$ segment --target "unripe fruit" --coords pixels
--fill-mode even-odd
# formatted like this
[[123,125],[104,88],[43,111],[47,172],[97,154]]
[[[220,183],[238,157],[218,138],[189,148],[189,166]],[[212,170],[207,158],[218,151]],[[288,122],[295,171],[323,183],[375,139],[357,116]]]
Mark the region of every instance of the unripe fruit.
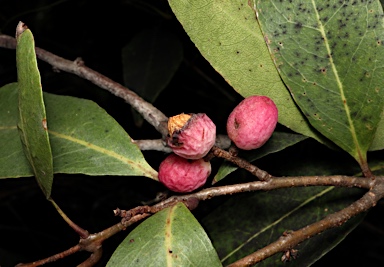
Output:
[[175,154],[170,154],[160,165],[158,175],[159,181],[163,183],[166,187],[173,191],[183,193],[190,192],[204,185],[207,179],[211,172],[211,166],[210,162],[207,162],[202,159],[194,160],[189,160],[179,156]]
[[244,150],[252,150],[261,147],[271,136],[276,126],[278,119],[278,111],[276,106],[272,100],[265,96],[251,96],[246,98],[237,105],[228,117],[227,124],[227,134],[237,147]]
[[176,154],[187,159],[199,159],[203,157],[208,153],[215,143],[216,135],[216,126],[206,114],[199,113],[197,114],[182,114],[169,118],[168,124],[169,136],[167,140],[168,145],[173,151]]

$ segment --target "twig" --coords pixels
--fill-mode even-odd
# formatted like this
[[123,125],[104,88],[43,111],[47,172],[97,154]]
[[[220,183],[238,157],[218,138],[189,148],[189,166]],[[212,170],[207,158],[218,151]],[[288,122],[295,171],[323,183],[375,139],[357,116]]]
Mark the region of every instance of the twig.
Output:
[[[102,249],[102,242],[127,227],[163,209],[171,206],[182,201],[191,210],[197,207],[199,201],[206,200],[213,197],[238,193],[262,190],[266,191],[281,188],[307,186],[325,186],[356,187],[370,189],[363,197],[346,208],[327,217],[322,220],[282,237],[275,242],[238,261],[230,266],[249,266],[276,253],[289,250],[306,239],[324,231],[341,225],[352,217],[373,207],[384,195],[384,177],[376,177],[376,179],[370,179],[354,177],[338,176],[274,177],[246,161],[218,147],[224,147],[220,145],[212,148],[212,154],[218,157],[224,158],[247,170],[261,180],[248,183],[209,188],[187,195],[171,197],[155,205],[138,207],[129,211],[124,211],[127,216],[119,223],[98,233],[89,235],[78,231],[81,236],[86,237],[81,239],[79,244],[65,251],[43,260],[28,264],[22,264],[17,266],[37,266],[63,258],[76,252],[84,250],[91,252],[91,256],[79,266],[92,266],[101,257]],[[165,137],[168,131],[166,125],[168,118],[160,111],[129,89],[101,74],[85,66],[83,61],[79,59],[72,61],[67,60],[42,49],[36,48],[37,57],[50,64],[56,69],[72,73],[90,81],[100,87],[109,91],[115,95],[122,98],[136,110]],[[0,35],[0,47],[16,49],[16,41],[12,36]],[[227,148],[229,143],[227,138],[224,142]]]
[[54,262],[58,260],[66,257],[75,253],[79,251],[81,251],[81,247],[79,244],[67,250],[49,257],[48,258],[37,261],[36,261],[29,263],[20,263],[15,266],[16,267],[34,267],[43,265],[47,263]]
[[[79,251],[88,251],[96,254],[92,258],[97,256],[101,251],[101,244],[107,239],[130,226],[148,217],[152,214],[181,202],[185,203],[187,207],[191,210],[197,207],[200,201],[207,200],[217,196],[230,195],[238,193],[256,191],[268,191],[281,188],[309,186],[324,186],[355,187],[367,189],[372,188],[374,184],[379,185],[382,191],[377,191],[384,195],[384,177],[378,177],[374,180],[359,177],[337,176],[305,176],[301,177],[274,177],[268,181],[257,181],[246,183],[208,188],[191,194],[178,196],[173,196],[153,206],[145,206],[137,207],[127,211],[121,210],[115,214],[124,217],[120,222],[98,233],[90,234],[87,238],[81,239],[79,244],[65,251],[44,259],[32,263],[20,264],[16,267],[25,267],[40,266],[46,263],[52,262],[65,257]],[[287,239],[285,246],[295,247],[298,238],[296,233],[294,239]],[[89,259],[83,264],[89,264],[93,261]],[[378,194],[375,199],[380,199]],[[279,250],[273,253],[276,253],[283,250]],[[374,205],[373,201],[370,207]],[[91,265],[82,265],[85,266],[93,266]],[[327,226],[333,227],[331,224]],[[277,250],[277,246],[273,249]],[[371,191],[375,194],[376,191]]]
[[[53,66],[55,69],[78,75],[78,76],[90,81],[101,88],[105,89],[117,96],[123,99],[144,117],[144,119],[154,126],[157,131],[161,133],[164,138],[168,132],[166,125],[168,118],[159,110],[132,91],[120,84],[97,72],[85,66],[83,61],[79,58],[74,61],[71,61],[58,56],[43,49],[36,47],[35,49],[37,57]],[[11,49],[16,49],[16,39],[7,35],[0,35],[0,47]]]
[[[156,139],[152,140],[131,140],[143,151],[148,150],[152,150],[165,152],[168,153],[173,152],[171,151],[173,150],[166,146],[166,144],[163,139]],[[217,135],[215,142],[215,146],[216,146],[222,149],[226,149],[230,147],[231,141],[226,135]]]
[[247,256],[229,265],[228,267],[238,267],[251,266],[279,252],[283,252],[292,249],[303,241],[329,229],[338,227],[342,225],[351,218],[374,207],[379,200],[384,196],[384,185],[383,181],[380,181],[369,191],[361,198],[353,203],[349,206],[339,211],[329,215],[317,222],[302,228],[296,231],[293,231],[288,234],[281,236],[278,240]]
[[223,150],[216,146],[214,146],[211,151],[216,157],[224,158],[225,159],[248,171],[252,174],[257,177],[261,180],[264,181],[269,180],[272,176],[265,171],[260,169],[254,165],[245,160],[233,155],[229,152]]
[[55,208],[60,215],[75,232],[78,233],[81,238],[86,238],[89,236],[89,232],[83,229],[72,221],[61,209],[52,198],[47,199],[52,203]]

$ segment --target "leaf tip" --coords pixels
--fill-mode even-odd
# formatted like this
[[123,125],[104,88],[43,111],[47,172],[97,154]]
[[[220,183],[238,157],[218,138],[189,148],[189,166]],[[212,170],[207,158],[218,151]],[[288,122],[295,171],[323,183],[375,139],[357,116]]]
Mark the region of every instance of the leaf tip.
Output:
[[24,23],[21,21],[20,20],[16,28],[16,38],[18,38],[24,31],[28,29],[28,28],[25,23]]

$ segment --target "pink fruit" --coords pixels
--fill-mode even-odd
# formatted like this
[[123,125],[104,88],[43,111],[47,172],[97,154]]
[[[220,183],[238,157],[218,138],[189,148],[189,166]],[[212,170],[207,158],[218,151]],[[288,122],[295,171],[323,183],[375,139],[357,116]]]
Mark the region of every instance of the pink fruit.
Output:
[[272,100],[265,96],[251,96],[246,98],[237,105],[228,117],[227,124],[227,132],[229,137],[239,149],[250,150],[261,147],[271,136],[276,126],[278,119],[278,111],[276,106]]
[[189,160],[181,157],[175,154],[170,154],[160,165],[158,175],[159,181],[163,183],[166,187],[173,191],[183,193],[190,192],[204,185],[207,179],[211,172],[211,166],[210,162],[207,162],[202,159],[194,160]]
[[216,135],[216,126],[206,114],[199,113],[197,114],[182,114],[169,118],[168,124],[169,136],[167,140],[168,145],[173,151],[176,154],[187,159],[199,159],[203,157],[208,153],[215,143]]

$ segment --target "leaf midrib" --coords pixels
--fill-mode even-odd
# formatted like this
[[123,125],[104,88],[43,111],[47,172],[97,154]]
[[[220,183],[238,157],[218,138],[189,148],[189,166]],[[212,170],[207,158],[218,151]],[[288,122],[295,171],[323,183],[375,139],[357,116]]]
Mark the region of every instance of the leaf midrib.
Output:
[[[318,12],[316,4],[314,0],[312,0],[313,8],[315,12],[319,27],[319,30],[321,34],[324,39],[324,43],[329,57],[329,61],[332,69],[332,71],[335,77],[338,89],[339,89],[341,100],[343,104],[345,112],[347,118],[352,139],[355,145],[356,150],[359,159],[362,159],[361,151],[359,143],[357,139],[357,135],[352,118],[351,119],[351,114],[344,92],[344,88],[339,75],[335,64],[333,58],[330,46],[324,29],[325,25],[321,22],[319,13]],[[335,14],[338,12],[336,10]]]
[[115,152],[96,145],[86,141],[67,135],[55,131],[49,130],[48,129],[49,134],[51,134],[58,137],[72,142],[77,143],[88,148],[96,151],[114,158],[122,162],[131,166],[135,166],[135,168],[140,169],[144,174],[148,174],[152,177],[156,179],[158,173],[150,172],[139,164],[127,158],[122,155]]

